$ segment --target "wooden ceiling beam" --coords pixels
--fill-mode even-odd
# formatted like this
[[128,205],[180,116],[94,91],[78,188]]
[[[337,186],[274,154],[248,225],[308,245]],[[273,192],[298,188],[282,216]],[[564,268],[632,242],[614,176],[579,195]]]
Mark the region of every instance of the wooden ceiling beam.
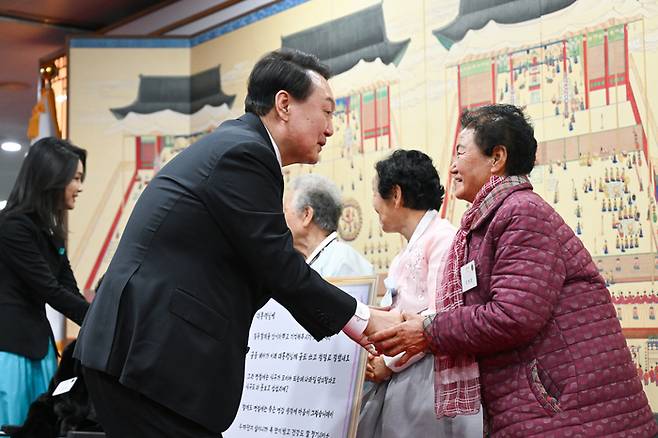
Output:
[[31,25],[45,26],[71,32],[92,32],[97,30],[90,25],[83,23],[68,22],[68,21],[51,17],[26,13],[12,10],[0,10],[0,20],[8,21]]

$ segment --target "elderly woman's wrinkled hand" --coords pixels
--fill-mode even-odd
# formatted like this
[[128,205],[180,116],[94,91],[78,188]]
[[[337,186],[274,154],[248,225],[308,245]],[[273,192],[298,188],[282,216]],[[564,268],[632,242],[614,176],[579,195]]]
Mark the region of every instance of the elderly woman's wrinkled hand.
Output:
[[368,342],[374,344],[377,351],[388,356],[395,356],[400,353],[406,352],[395,365],[402,366],[412,357],[419,353],[426,351],[429,347],[429,343],[424,333],[423,326],[423,317],[416,314],[403,313],[402,315],[404,322],[392,327],[378,332],[369,336]]
[[380,383],[384,381],[389,380],[392,374],[392,370],[387,367],[383,359],[383,358],[369,354],[368,357],[368,363],[367,361],[365,376],[366,380],[371,381],[376,383]]

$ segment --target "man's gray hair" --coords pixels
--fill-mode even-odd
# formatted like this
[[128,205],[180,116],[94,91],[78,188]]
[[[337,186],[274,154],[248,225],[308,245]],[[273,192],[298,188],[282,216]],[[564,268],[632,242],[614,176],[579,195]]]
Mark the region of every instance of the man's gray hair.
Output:
[[338,222],[343,208],[341,192],[334,182],[323,176],[314,174],[308,174],[296,177],[292,182],[291,187],[293,191],[291,204],[295,212],[301,213],[306,206],[313,208],[313,222],[328,233],[336,231],[338,226]]

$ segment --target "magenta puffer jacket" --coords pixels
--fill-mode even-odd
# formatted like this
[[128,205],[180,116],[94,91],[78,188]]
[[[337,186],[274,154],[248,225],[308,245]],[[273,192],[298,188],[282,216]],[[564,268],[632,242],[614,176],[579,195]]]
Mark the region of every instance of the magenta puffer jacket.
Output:
[[432,327],[432,349],[452,355],[471,353],[477,357],[480,369],[482,400],[485,411],[485,427],[493,437],[654,437],[658,429],[634,365],[604,281],[583,244],[553,208],[532,190],[526,182],[495,201],[494,207],[474,225],[469,236],[466,260],[476,262],[477,286],[464,294],[465,307],[437,315]]

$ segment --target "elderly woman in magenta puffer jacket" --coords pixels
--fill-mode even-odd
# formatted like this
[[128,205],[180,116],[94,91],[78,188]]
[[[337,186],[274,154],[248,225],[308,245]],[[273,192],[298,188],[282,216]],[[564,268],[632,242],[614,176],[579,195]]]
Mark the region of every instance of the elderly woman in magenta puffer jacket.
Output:
[[406,350],[403,362],[418,352],[430,349],[435,355],[436,416],[452,416],[484,409],[485,429],[492,437],[653,437],[658,431],[603,279],[582,243],[555,210],[533,191],[527,176],[533,168],[537,146],[533,129],[520,109],[510,105],[493,105],[466,112],[462,115],[456,158],[451,167],[457,198],[473,203],[463,218],[449,254],[442,286],[437,293],[437,314],[423,318],[408,314],[402,324],[369,337],[379,351],[392,356]]

